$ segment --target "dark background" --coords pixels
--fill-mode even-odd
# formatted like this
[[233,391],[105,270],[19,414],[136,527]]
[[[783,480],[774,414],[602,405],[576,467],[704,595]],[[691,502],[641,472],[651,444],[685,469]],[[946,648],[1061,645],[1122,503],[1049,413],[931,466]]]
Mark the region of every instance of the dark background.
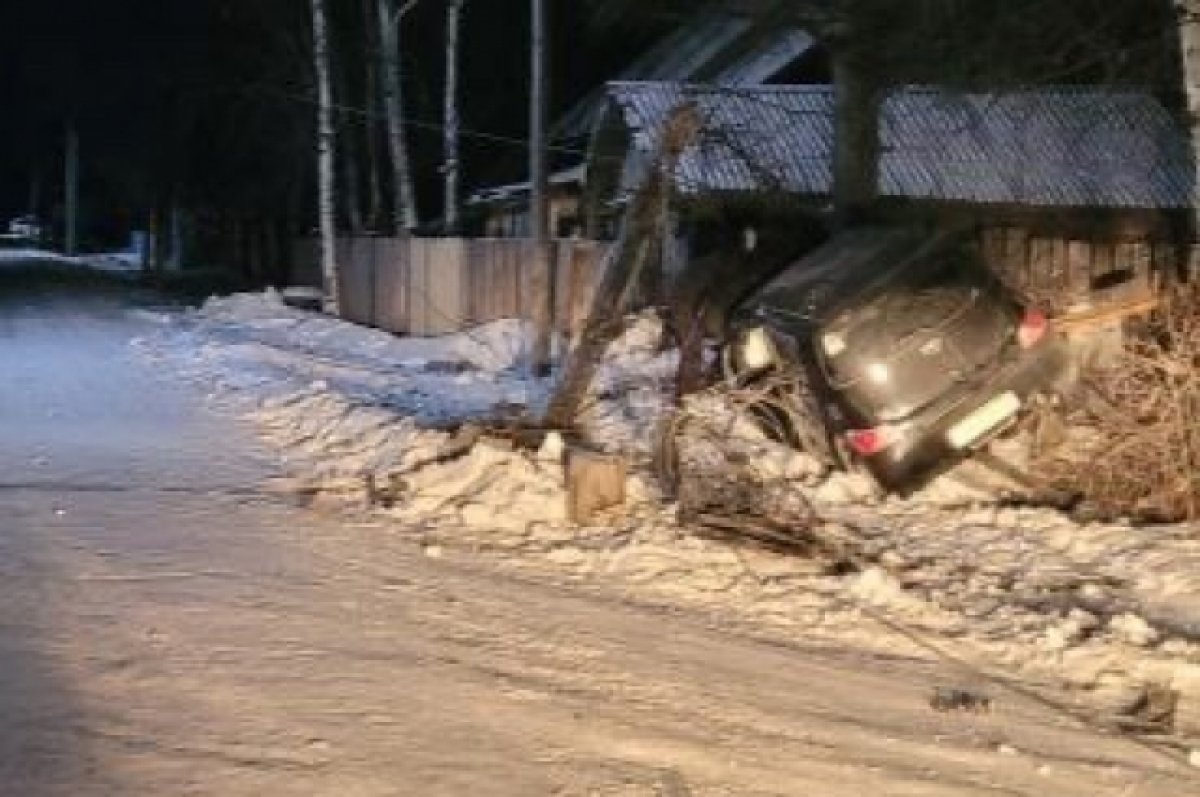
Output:
[[[0,223],[29,207],[32,183],[40,182],[39,208],[47,219],[61,218],[63,138],[68,120],[75,120],[81,140],[85,232],[90,239],[120,238],[163,193],[178,192],[190,207],[256,208],[290,202],[306,208],[312,181],[313,102],[308,0],[46,0],[19,3],[5,0],[0,13]],[[464,15],[461,51],[464,185],[524,178],[527,129],[529,0],[470,0]],[[443,11],[442,0],[422,0],[404,21],[402,45],[410,139],[423,217],[440,210],[439,185]],[[552,20],[552,117],[643,49],[671,20],[650,13],[594,36],[579,2],[554,2]],[[340,36],[337,68],[357,79],[365,53],[351,51],[362,0],[329,0],[329,10]],[[362,98],[342,98],[361,107]]]
[[[313,224],[314,116],[310,0],[0,0],[0,225],[29,207],[32,183],[41,184],[38,209],[45,220],[61,221],[63,132],[72,119],[81,137],[84,240],[92,245],[123,242],[129,230],[145,226],[150,211],[176,201],[208,226],[228,231],[231,217],[283,228],[280,236]],[[858,0],[873,24],[864,34],[885,74],[906,82],[955,82],[979,87],[1070,82],[1148,86],[1179,111],[1178,61],[1168,0],[1008,0],[1004,3]],[[461,47],[464,189],[525,179],[528,128],[529,0],[467,0]],[[703,7],[702,0],[551,0],[551,119],[641,53],[685,14]],[[444,0],[421,0],[402,25],[402,51],[410,144],[421,216],[428,222],[441,212],[440,185]],[[363,0],[327,0],[333,28],[339,100],[352,108],[340,121],[345,126],[363,110]],[[757,5],[788,9],[821,5],[762,0]],[[936,8],[938,13],[914,14],[913,8]]]

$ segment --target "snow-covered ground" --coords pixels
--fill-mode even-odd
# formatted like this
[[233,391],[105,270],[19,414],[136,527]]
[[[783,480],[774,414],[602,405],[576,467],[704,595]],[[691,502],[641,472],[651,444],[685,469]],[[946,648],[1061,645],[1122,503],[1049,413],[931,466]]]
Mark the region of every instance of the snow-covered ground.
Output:
[[81,267],[104,272],[124,274],[137,273],[142,270],[141,257],[135,253],[126,252],[96,253],[77,256],[69,256],[50,250],[24,246],[12,248],[0,248],[0,267],[15,265],[25,266],[36,263],[72,267]]
[[292,481],[277,486],[395,521],[398,530],[419,535],[431,556],[454,547],[494,552],[511,567],[559,573],[632,591],[645,600],[746,617],[772,632],[925,657],[935,649],[962,659],[979,672],[1002,678],[1015,672],[1069,686],[1089,705],[1135,722],[1149,687],[1180,692],[1176,729],[1200,736],[1200,535],[1191,527],[1138,528],[1120,524],[1081,525],[1052,510],[1003,508],[939,483],[913,500],[879,500],[853,475],[824,475],[802,456],[761,438],[743,424],[717,447],[726,453],[738,447],[773,494],[804,497],[816,509],[818,537],[838,540],[857,567],[840,567],[823,557],[798,557],[707,537],[678,522],[674,505],[663,500],[645,464],[665,407],[676,355],[660,350],[660,325],[652,318],[637,318],[606,356],[584,415],[584,430],[605,449],[627,453],[633,465],[627,506],[593,528],[567,524],[560,452],[553,436],[540,451],[526,451],[497,436],[476,437],[463,422],[504,420],[537,413],[547,398],[550,382],[529,377],[523,366],[530,331],[517,321],[502,321],[440,339],[404,339],[288,307],[270,292],[215,299],[185,316],[163,315],[160,336],[137,341],[142,350],[208,386],[213,401],[251,417],[284,458]]

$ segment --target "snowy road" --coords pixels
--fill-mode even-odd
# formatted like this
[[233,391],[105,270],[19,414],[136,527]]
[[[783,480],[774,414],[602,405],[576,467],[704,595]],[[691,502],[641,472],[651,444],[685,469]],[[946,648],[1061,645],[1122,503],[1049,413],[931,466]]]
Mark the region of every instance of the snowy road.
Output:
[[288,506],[254,489],[272,474],[271,460],[236,424],[204,411],[197,396],[131,354],[129,341],[148,331],[109,299],[43,297],[0,304],[0,795],[798,795],[949,795],[978,794],[1179,795],[1195,793],[1197,771],[1128,740],[1082,727],[1058,711],[1010,692],[996,694],[989,714],[936,713],[927,704],[935,686],[963,684],[964,673],[921,663],[803,647],[802,640],[759,639],[682,612],[666,613],[559,583],[523,581],[458,552],[433,559],[410,537]]

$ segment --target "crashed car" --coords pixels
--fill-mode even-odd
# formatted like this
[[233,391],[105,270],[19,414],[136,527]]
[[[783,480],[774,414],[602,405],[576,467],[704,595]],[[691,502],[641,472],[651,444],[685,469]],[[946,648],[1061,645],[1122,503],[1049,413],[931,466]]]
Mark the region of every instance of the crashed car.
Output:
[[787,269],[740,306],[733,319],[725,360],[730,377],[742,384],[774,384],[765,413],[773,428],[787,427],[786,439],[841,467],[866,470],[885,489],[906,494],[976,452],[1016,422],[1034,402],[1057,391],[1068,375],[1067,349],[1042,311],[1023,304],[985,265],[967,236],[960,234],[931,234],[917,229],[869,228],[841,234]]

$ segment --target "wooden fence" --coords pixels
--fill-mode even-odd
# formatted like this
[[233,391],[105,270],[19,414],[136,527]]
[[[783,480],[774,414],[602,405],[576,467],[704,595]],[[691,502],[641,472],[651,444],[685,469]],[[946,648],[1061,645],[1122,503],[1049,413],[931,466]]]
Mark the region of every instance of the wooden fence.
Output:
[[[551,283],[545,261],[554,271],[554,324],[568,335],[577,332],[584,321],[609,245],[590,241],[560,240],[550,242],[546,259],[540,258],[537,243],[527,239],[401,238],[356,237],[339,239],[337,255],[340,272],[342,315],[348,320],[397,333],[424,336],[451,333],[481,323],[504,318],[537,319],[546,302]],[[295,259],[301,273],[313,273],[317,246],[313,240],[298,241]]]
[[[500,318],[537,320],[551,284],[535,243],[528,239],[496,238],[477,239],[352,237],[339,239],[337,256],[341,273],[342,315],[349,320],[401,334],[441,335]],[[1148,239],[1106,240],[1038,235],[1018,226],[985,228],[981,242],[985,259],[1015,288],[1053,314],[1062,316],[1139,305],[1153,299],[1162,276],[1175,270],[1181,254],[1174,245]],[[584,320],[610,244],[563,238],[549,243],[548,261],[554,272],[554,323],[563,333],[577,334]],[[297,278],[320,281],[316,241],[305,239],[297,242],[293,260]]]
[[1112,307],[1136,305],[1154,299],[1158,285],[1164,276],[1177,271],[1180,255],[1178,248],[1172,244],[1145,238],[1108,240],[1035,235],[1020,227],[996,227],[984,230],[981,243],[985,259],[1013,287],[1056,315],[1068,315]]

